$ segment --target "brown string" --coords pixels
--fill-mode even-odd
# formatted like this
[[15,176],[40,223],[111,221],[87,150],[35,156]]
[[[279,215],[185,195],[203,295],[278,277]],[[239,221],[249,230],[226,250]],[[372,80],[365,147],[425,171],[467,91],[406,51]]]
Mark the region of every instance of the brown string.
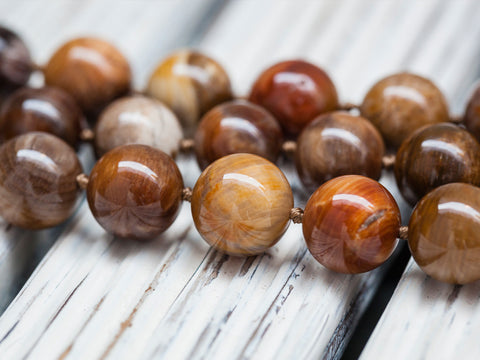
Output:
[[297,144],[296,142],[291,140],[286,140],[282,145],[282,152],[288,156],[292,156],[295,154],[297,146]]
[[193,139],[181,139],[180,142],[179,149],[180,147],[180,152],[187,153],[193,151],[195,143]]
[[89,179],[88,180],[88,176],[85,174],[83,173],[79,175],[76,178],[77,185],[82,189],[84,190],[87,188]]
[[347,102],[339,105],[339,110],[348,111],[350,111],[354,109],[360,109],[360,105],[355,104],[353,103]]
[[35,71],[44,72],[44,66],[40,65],[36,63],[32,62],[31,65],[32,70]]
[[292,223],[298,224],[302,223],[304,211],[303,209],[296,207],[298,208],[292,208],[290,211],[289,218],[294,222]]
[[463,119],[463,116],[459,115],[450,115],[450,122],[455,123],[453,124],[458,124],[462,123]]
[[84,128],[80,133],[80,140],[84,141],[85,142],[91,142],[94,140],[95,136],[95,134],[93,130],[89,128]]
[[191,202],[192,196],[192,189],[189,187],[185,187],[182,191],[182,200],[184,201]]
[[382,157],[382,164],[385,169],[390,169],[394,167],[396,157],[395,154],[387,154]]
[[399,239],[404,240],[408,240],[408,226],[401,226],[399,230]]

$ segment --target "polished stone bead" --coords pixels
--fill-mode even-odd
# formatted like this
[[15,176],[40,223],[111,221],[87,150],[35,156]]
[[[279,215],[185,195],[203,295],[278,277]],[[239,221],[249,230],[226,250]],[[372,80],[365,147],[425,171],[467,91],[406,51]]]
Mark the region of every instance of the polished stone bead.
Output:
[[295,157],[296,167],[301,180],[308,190],[312,191],[326,181],[338,176],[354,174],[367,176],[376,180],[380,177],[382,168],[382,157],[385,151],[383,140],[377,129],[367,120],[358,116],[354,116],[342,111],[338,111],[319,116],[303,130],[298,139]]
[[143,240],[151,239],[166,230],[174,221],[180,208],[182,196],[183,184],[182,177],[177,166],[170,156],[161,151],[145,145],[132,144],[115,148],[106,154],[97,162],[92,171],[88,181],[87,194],[88,203],[93,216],[106,231],[119,237]]
[[122,145],[133,144],[139,144],[148,145],[163,151],[171,156],[175,156],[179,149],[179,143],[183,136],[180,124],[174,113],[162,103],[156,100],[142,96],[131,96],[122,98],[117,100],[108,106],[101,114],[95,128],[95,147],[97,155],[101,156],[112,149]]
[[227,155],[237,153],[249,153],[259,155],[275,163],[281,149],[282,143],[282,134],[280,126],[269,112],[262,108],[246,101],[238,100],[227,102],[217,106],[211,110],[202,118],[195,135],[195,152],[199,165],[203,169],[215,160]]
[[337,272],[346,273],[360,273],[372,270],[386,261],[393,252],[396,247],[400,224],[400,214],[399,209],[392,195],[380,184],[372,179],[356,175],[347,175],[330,180],[320,187],[309,199],[304,212],[303,221],[303,232],[308,248],[315,259],[327,268]]
[[472,94],[467,106],[463,121],[467,129],[475,136],[478,141],[480,141],[480,84]]
[[180,119],[186,135],[191,136],[194,132],[201,116],[218,104],[232,99],[232,92],[229,77],[221,65],[206,55],[190,50],[181,50],[170,55],[160,63],[151,76],[147,88],[148,94],[164,103],[172,109]]
[[441,91],[428,79],[409,73],[401,73],[390,76],[379,81],[370,89],[365,97],[361,106],[361,114],[372,122],[379,130],[388,146],[396,149],[413,132],[423,126],[448,121],[449,116],[447,103]]
[[301,130],[317,116],[322,113],[338,109],[338,99],[335,87],[328,75],[321,69],[310,63],[298,60],[277,63],[264,71],[255,82],[251,90],[249,100],[264,107],[272,113],[279,122],[287,136],[297,136]]
[[32,132],[14,138],[3,144],[0,148],[0,215],[8,222],[13,225],[30,229],[42,229],[55,226],[66,220],[72,213],[75,207],[79,190],[76,180],[77,176],[83,172],[75,151],[66,142],[50,134],[38,132]]
[[421,199],[414,210],[409,222],[408,241],[411,252],[415,260],[424,272],[437,280],[449,283],[464,284],[475,281],[480,279],[480,188],[471,185],[460,183],[452,183],[440,187],[434,190]]
[[418,130],[407,139],[398,150],[395,163],[395,176],[398,187],[404,198],[412,205],[433,189],[444,184],[455,182],[470,183],[474,185],[480,185],[480,145],[472,135],[465,130],[455,125],[448,123],[443,123],[429,126]]
[[193,190],[191,205],[193,219],[197,229],[206,242],[217,249],[235,255],[249,255],[262,253],[277,242],[288,227],[290,210],[293,206],[293,196],[289,183],[279,168],[264,158],[250,154],[233,154],[219,159],[206,168],[199,178]]
[[0,89],[9,89],[22,86],[28,82],[32,70],[32,63],[29,51],[24,43],[19,36],[8,29],[0,26]]

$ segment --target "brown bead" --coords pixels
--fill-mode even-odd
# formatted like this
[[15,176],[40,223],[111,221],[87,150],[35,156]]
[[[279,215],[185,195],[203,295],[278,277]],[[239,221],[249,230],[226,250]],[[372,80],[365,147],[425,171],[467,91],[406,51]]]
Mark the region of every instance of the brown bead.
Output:
[[101,114],[95,128],[95,146],[97,155],[101,156],[112,149],[122,145],[133,144],[139,144],[148,145],[163,151],[171,156],[175,156],[179,149],[179,143],[183,136],[180,124],[174,113],[162,103],[154,99],[141,96],[132,96],[119,99],[108,106]]
[[115,98],[124,94],[130,89],[131,73],[129,65],[126,59],[114,46],[107,42],[96,38],[78,38],[68,42],[58,49],[51,58],[44,70],[46,84],[59,87],[70,93],[84,110],[90,114],[95,113]]
[[480,84],[473,93],[471,97],[467,106],[463,121],[467,129],[475,136],[478,141],[480,141]]
[[179,118],[187,136],[191,136],[194,132],[200,117],[214,106],[232,98],[232,92],[229,78],[226,72],[217,62],[203,54],[189,50],[182,50],[172,54],[160,63],[151,76],[148,85],[147,92],[153,97],[161,101],[171,108]]
[[76,177],[82,173],[82,168],[74,150],[62,140],[48,133],[32,132],[12,139],[3,144],[0,148],[0,214],[5,220],[13,225],[30,229],[41,229],[56,226],[68,218],[72,213],[75,207],[79,189],[76,182]]
[[449,121],[449,116],[447,103],[441,91],[428,79],[409,73],[400,73],[385,78],[375,84],[368,92],[361,106],[361,114],[372,122],[380,131],[387,145],[396,149],[413,132],[422,126]]
[[418,130],[405,141],[398,151],[395,163],[395,176],[398,187],[404,198],[412,205],[433,189],[444,184],[455,182],[462,182],[480,185],[480,146],[473,136],[465,130],[452,124],[444,123],[429,126]]
[[480,189],[472,185],[460,183],[453,183],[439,187],[422,198],[414,210],[409,222],[408,241],[411,252],[415,260],[425,273],[440,281],[459,284],[465,284],[480,279]]
[[175,162],[168,155],[161,151],[145,145],[134,144],[117,147],[103,156],[95,165],[89,178],[87,189],[87,197],[90,209],[95,218],[105,230],[119,237],[143,240],[151,239],[166,230],[174,221],[180,208],[183,185],[182,177]]
[[337,272],[346,273],[360,273],[372,270],[386,261],[393,252],[396,247],[400,224],[400,214],[399,209],[392,195],[377,181],[359,175],[347,175],[330,180],[319,188],[310,198],[305,209],[303,219],[303,232],[308,248],[315,259],[327,268]]
[[279,168],[264,158],[250,154],[232,154],[217,160],[204,170],[194,187],[191,202],[192,214],[196,228],[207,243],[219,250],[235,255],[248,255],[261,253],[276,243],[288,227],[290,210],[293,206],[293,195],[289,183]]
[[0,88],[13,88],[22,86],[28,82],[32,70],[32,63],[29,51],[25,44],[19,36],[6,28],[0,26]]
[[354,174],[367,176],[376,180],[380,177],[382,168],[382,157],[384,153],[384,143],[377,129],[367,120],[361,117],[338,111],[319,116],[303,130],[297,141],[297,147],[295,155],[295,161],[298,173],[304,185],[310,190],[314,190],[326,181],[342,175]]
[[246,101],[238,100],[219,105],[212,109],[203,117],[195,134],[195,150],[198,163],[202,169],[214,161],[226,155],[237,153],[249,153],[259,155],[275,163],[281,149],[282,143],[282,135],[281,128],[271,114],[262,108]]
[[286,135],[295,136],[319,114],[338,109],[338,99],[335,87],[328,75],[321,69],[310,63],[298,60],[277,63],[264,71],[258,78],[251,89],[249,100],[264,107],[270,111],[280,123]]
[[0,138],[2,142],[21,134],[34,131],[48,132],[61,138],[75,148],[77,143],[80,130],[80,125],[83,118],[83,114],[73,98],[69,94],[58,88],[47,87],[38,89],[28,88],[23,88],[18,90],[9,97],[5,102],[0,113]]

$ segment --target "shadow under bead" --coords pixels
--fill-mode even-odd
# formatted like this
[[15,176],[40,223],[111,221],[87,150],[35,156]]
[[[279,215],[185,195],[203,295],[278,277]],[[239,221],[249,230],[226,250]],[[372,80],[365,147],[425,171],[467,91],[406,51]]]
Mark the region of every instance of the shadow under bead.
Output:
[[320,187],[311,197],[308,201],[303,216],[303,233],[309,250],[315,259],[325,267],[337,272],[353,274],[369,271],[381,265],[391,256],[397,244],[397,239],[401,222],[399,209],[392,195],[377,181],[359,175],[347,175],[330,180]]
[[249,100],[264,107],[271,112],[281,125],[286,136],[295,137],[309,123],[320,114],[338,109],[338,97],[334,84],[328,75],[320,68],[310,63],[300,60],[293,60],[278,63],[265,70],[256,80],[250,92]]
[[30,53],[25,44],[19,36],[13,32],[1,26],[0,27],[0,89],[9,89],[19,87],[25,85],[28,81],[33,70]]
[[385,78],[376,83],[369,91],[365,97],[361,106],[361,114],[375,125],[383,136],[387,146],[397,149],[408,136],[422,126],[449,121],[448,107],[444,96],[434,83],[427,79],[410,73],[398,73]]
[[468,130],[474,135],[476,139],[480,142],[480,83],[474,92],[471,97],[468,103],[464,117],[463,122]]
[[1,142],[22,134],[34,131],[38,131],[47,132],[57,136],[67,142],[73,147],[76,147],[78,141],[83,114],[73,98],[69,94],[58,88],[46,87],[37,89],[31,88],[23,88],[18,90],[5,100],[4,104],[0,112],[0,138]]
[[131,78],[130,66],[124,56],[114,46],[107,42],[96,38],[77,38],[66,43],[55,52],[44,69],[45,81],[47,85],[60,87],[72,95],[85,112],[90,115],[97,113],[112,100],[128,92],[130,88]]
[[480,145],[469,132],[453,124],[443,123],[422,128],[413,133],[402,145],[397,153],[394,170],[397,185],[402,195],[412,206],[421,198],[436,187],[449,183],[458,182],[470,183],[474,185],[480,185]]
[[250,154],[232,154],[224,157],[216,161],[206,168],[198,179],[194,188],[191,201],[192,216],[197,230],[206,242],[218,250],[234,255],[252,255],[262,253],[277,242],[288,227],[290,211],[293,206],[293,194],[287,179],[279,168],[264,158]]
[[247,153],[259,155],[275,163],[280,152],[283,138],[281,128],[271,114],[261,107],[243,100],[234,100],[217,106],[208,112],[202,119],[195,134],[195,152],[199,166],[203,169],[216,160],[224,156],[237,153]]
[[376,180],[380,177],[382,169],[382,158],[386,149],[381,136],[377,129],[367,120],[358,116],[354,116],[342,111],[338,111],[319,116],[303,130],[298,139],[295,155],[295,163],[300,178],[306,188],[312,191],[325,182],[338,176],[354,174],[367,176]]
[[3,144],[0,148],[0,215],[8,222],[13,225],[29,229],[42,229],[55,226],[66,220],[74,210],[79,192],[76,180],[77,176],[83,172],[75,151],[66,142],[50,134],[38,132],[32,132],[14,138]]
[[183,182],[179,169],[171,157],[159,150],[143,145],[133,144],[115,148],[103,156],[95,165],[90,175],[87,187],[87,199],[91,212],[100,225],[108,232],[118,237],[145,240],[151,239],[163,232],[172,224],[178,214],[182,200]]
[[410,250],[416,262],[425,273],[438,280],[444,282],[458,284],[466,284],[480,279],[480,189],[472,185],[460,183],[452,183],[440,187],[427,194],[417,205],[413,212],[409,222],[408,239]]
[[194,132],[200,117],[216,105],[232,99],[232,92],[229,78],[223,67],[214,60],[198,52],[189,50],[181,50],[172,54],[161,62],[150,77],[147,89],[148,94],[164,103],[173,110],[178,117],[183,127],[186,136],[192,136]]

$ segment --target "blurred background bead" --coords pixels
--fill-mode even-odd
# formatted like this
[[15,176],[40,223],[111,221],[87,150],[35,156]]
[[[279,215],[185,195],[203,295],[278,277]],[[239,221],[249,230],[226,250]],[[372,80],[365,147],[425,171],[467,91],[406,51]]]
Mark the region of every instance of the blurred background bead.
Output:
[[160,63],[151,76],[147,88],[148,94],[164,103],[172,109],[179,118],[187,136],[192,136],[201,116],[216,105],[232,99],[232,92],[229,78],[223,67],[214,60],[200,53],[189,50],[181,50],[172,54]]
[[50,59],[44,70],[46,84],[59,87],[70,93],[87,113],[95,114],[111,101],[129,91],[131,79],[131,72],[128,62],[118,49],[109,43],[100,39],[92,38],[77,38],[66,43],[57,50]]
[[258,78],[251,89],[249,100],[264,107],[272,113],[279,122],[287,136],[297,136],[302,129],[318,115],[338,108],[338,99],[335,87],[328,75],[321,69],[314,65],[301,60],[292,60],[278,63],[265,70]]
[[392,195],[379,183],[366,177],[355,175],[347,175],[330,180],[319,188],[310,198],[305,209],[303,219],[303,232],[308,248],[315,259],[327,268],[337,272],[346,273],[360,273],[372,270],[386,261],[395,250],[400,224],[400,214],[399,209]]
[[233,154],[222,158],[216,161],[204,170],[194,187],[191,202],[192,214],[196,228],[207,243],[221,251],[236,255],[249,255],[262,253],[277,242],[288,227],[290,210],[293,206],[293,195],[289,183],[280,169],[264,158],[250,154]]
[[262,108],[246,101],[238,100],[219,105],[212,109],[202,118],[195,135],[195,150],[198,163],[202,170],[214,161],[226,155],[237,153],[249,153],[259,155],[275,163],[281,149],[282,143],[282,134],[280,126],[269,112]]
[[95,146],[98,157],[102,155],[116,147],[129,144],[139,144],[148,145],[163,151],[171,156],[175,156],[179,149],[179,143],[183,136],[180,124],[174,113],[162,103],[156,100],[142,96],[132,96],[119,99],[108,106],[101,114],[95,128]]
[[118,147],[107,153],[97,162],[90,175],[87,190],[87,197],[90,209],[94,217],[106,231],[119,237],[143,240],[151,239],[166,230],[173,222],[177,216],[181,205],[183,185],[182,177],[177,166],[170,156],[159,150],[143,145],[134,144]]
[[35,89],[33,88],[23,88],[18,90],[6,99],[0,113],[0,138],[2,142],[18,135],[34,131],[48,132],[61,138],[73,147],[77,145],[83,114],[73,98],[66,92],[58,88],[48,87]]
[[13,225],[30,229],[41,229],[55,226],[66,220],[72,213],[75,207],[79,189],[76,182],[76,177],[83,172],[75,151],[69,145],[62,140],[48,133],[32,132],[14,138],[3,144],[0,148],[0,215],[8,222]]
[[24,43],[17,34],[1,26],[0,27],[0,89],[17,87],[22,86],[28,82],[32,70],[32,63],[29,51]]
[[377,129],[367,120],[358,116],[354,116],[342,111],[338,111],[319,116],[303,130],[298,139],[295,157],[296,167],[301,180],[307,189],[312,191],[326,181],[338,176],[354,174],[367,176],[376,180],[380,177],[382,168],[382,159],[385,150],[382,138]]
[[472,185],[460,183],[455,183],[442,186],[434,190],[422,198],[414,210],[409,222],[408,241],[411,252],[415,260],[424,272],[437,280],[449,283],[464,284],[480,279],[480,189]]
[[361,106],[361,114],[372,122],[379,130],[388,146],[396,149],[415,130],[425,125],[449,121],[448,106],[442,93],[430,80],[410,73],[400,73],[385,78],[376,83],[369,91],[365,97]]
[[478,141],[480,141],[480,83],[476,89],[473,93],[471,97],[467,106],[463,121],[467,129],[475,136]]
[[429,126],[419,129],[404,142],[397,153],[395,164],[395,176],[398,187],[404,198],[412,205],[433,189],[444,184],[455,182],[462,182],[480,185],[480,145],[472,135],[465,130],[453,124],[446,123]]

